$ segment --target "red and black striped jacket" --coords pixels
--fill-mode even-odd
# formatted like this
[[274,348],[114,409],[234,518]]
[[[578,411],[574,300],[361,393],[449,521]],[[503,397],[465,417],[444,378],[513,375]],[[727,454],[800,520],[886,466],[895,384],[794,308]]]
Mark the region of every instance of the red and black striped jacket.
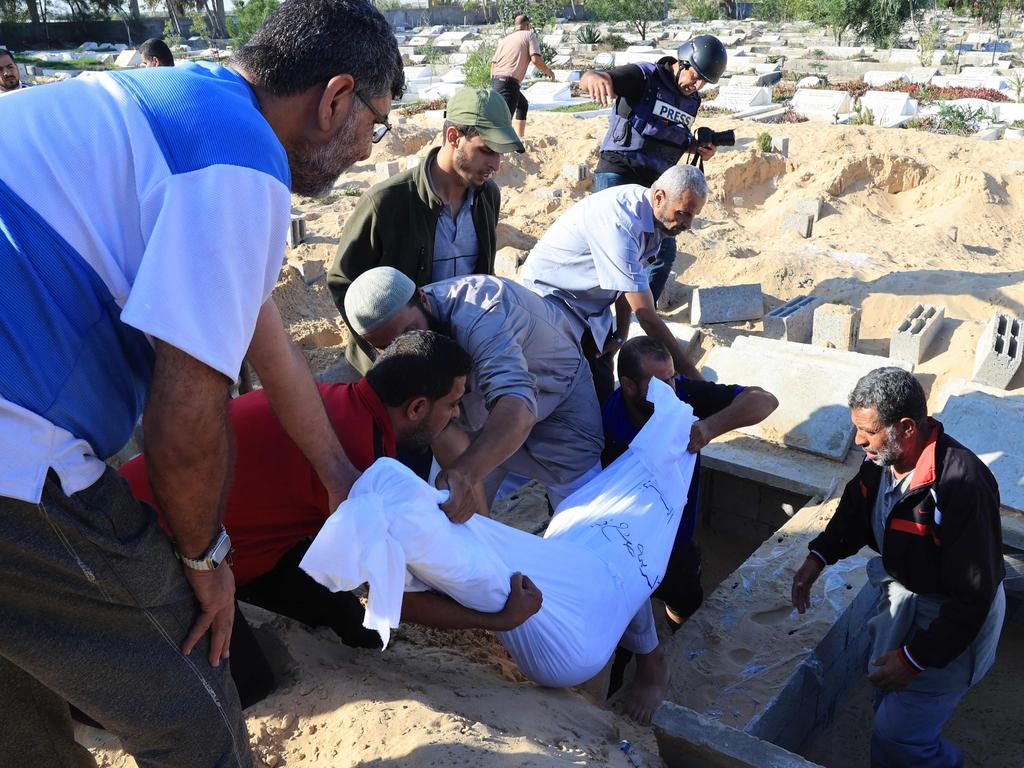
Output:
[[[932,432],[917,462],[910,487],[893,508],[887,520],[882,551],[885,570],[909,590],[919,594],[940,595],[946,597],[939,614],[926,630],[917,632],[902,650],[910,663],[919,668],[944,667],[967,649],[982,627],[1004,573],[998,484],[990,471],[972,451],[944,433],[941,423],[929,418]],[[823,533],[809,544],[809,549],[828,564],[852,555],[866,545],[879,552],[870,520],[883,469],[865,459],[857,475],[847,484],[837,510]]]

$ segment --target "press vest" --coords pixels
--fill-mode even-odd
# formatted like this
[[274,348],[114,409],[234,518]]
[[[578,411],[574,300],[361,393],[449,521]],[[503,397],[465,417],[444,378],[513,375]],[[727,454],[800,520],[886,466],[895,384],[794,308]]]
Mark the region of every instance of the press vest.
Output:
[[621,154],[633,164],[658,175],[678,163],[691,140],[691,128],[701,103],[700,96],[696,93],[687,97],[680,93],[671,70],[659,64],[642,62],[635,64],[644,72],[646,84],[642,99],[633,107],[622,97],[617,98],[609,127],[600,149]]

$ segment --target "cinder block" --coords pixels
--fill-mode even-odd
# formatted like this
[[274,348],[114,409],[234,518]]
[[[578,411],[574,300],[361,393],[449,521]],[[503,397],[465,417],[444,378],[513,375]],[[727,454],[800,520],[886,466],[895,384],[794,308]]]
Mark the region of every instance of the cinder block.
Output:
[[390,161],[375,164],[376,178],[377,182],[383,182],[400,172],[400,165],[398,161]]
[[562,176],[573,182],[578,182],[586,179],[588,172],[586,165],[573,163],[565,163],[562,167]]
[[789,137],[780,137],[772,136],[772,150],[781,153],[784,157],[788,157],[789,151]]
[[812,337],[813,345],[845,351],[851,351],[855,350],[859,335],[859,329],[861,314],[859,309],[843,305],[833,304],[820,304],[814,311]]
[[915,364],[922,362],[929,345],[937,333],[944,317],[945,307],[940,305],[929,305],[917,304],[892,334],[889,357],[895,359]]
[[724,286],[694,289],[691,307],[691,324],[702,325],[755,319],[759,319],[764,316],[763,295],[759,283]]
[[786,214],[783,218],[783,228],[786,230],[794,230],[800,234],[802,238],[809,238],[813,229],[814,215],[806,213],[794,212]]
[[417,167],[422,164],[423,158],[417,155],[411,155],[406,157],[406,170],[411,169]]
[[997,388],[1006,389],[1021,365],[1024,349],[1022,345],[1022,321],[1018,318],[997,312],[988,323],[978,342],[972,377],[974,381]]
[[514,279],[518,278],[520,268],[525,261],[529,253],[528,251],[518,249],[507,246],[498,250],[495,257],[495,274],[499,276]]
[[291,214],[290,225],[288,235],[288,248],[295,248],[306,239],[306,223],[303,216],[299,214]]
[[298,259],[288,259],[288,265],[296,270],[307,285],[311,285],[325,276],[325,272],[324,263],[317,259],[302,260]]
[[792,210],[797,213],[809,214],[813,217],[814,223],[821,219],[823,213],[824,201],[822,198],[813,198],[799,201],[792,206]]
[[820,297],[812,296],[798,296],[788,301],[781,306],[765,314],[763,322],[763,335],[767,337],[801,343],[811,343],[814,311],[823,301]]

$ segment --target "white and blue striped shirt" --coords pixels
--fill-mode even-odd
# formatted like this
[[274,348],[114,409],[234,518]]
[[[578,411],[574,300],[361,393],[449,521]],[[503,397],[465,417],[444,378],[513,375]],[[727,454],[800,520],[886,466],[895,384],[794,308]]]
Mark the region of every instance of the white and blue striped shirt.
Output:
[[167,342],[230,378],[236,376],[254,330],[257,314],[276,282],[283,256],[290,211],[290,174],[285,150],[262,115],[252,89],[235,71],[215,65],[188,64],[174,68],[154,68],[96,75],[24,91],[17,100],[0,99],[0,122],[5,128],[4,152],[0,153],[0,405],[0,496],[38,502],[47,470],[55,469],[68,495],[91,485],[103,473],[103,460],[124,446],[143,409],[152,371],[154,338]]

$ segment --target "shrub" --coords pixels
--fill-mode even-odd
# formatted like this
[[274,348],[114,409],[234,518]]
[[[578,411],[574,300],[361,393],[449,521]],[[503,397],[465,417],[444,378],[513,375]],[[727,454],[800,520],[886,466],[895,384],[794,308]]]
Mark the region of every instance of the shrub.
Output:
[[469,54],[463,68],[466,77],[465,84],[470,87],[479,88],[485,88],[490,87],[491,77],[491,61],[497,46],[496,42],[482,45]]
[[922,29],[920,33],[918,48],[918,55],[919,61],[922,67],[927,67],[931,65],[934,51],[936,50],[941,34],[937,26],[933,23]]
[[714,0],[692,0],[687,9],[688,14],[695,20],[699,22],[706,23],[716,20],[720,18],[720,4]]
[[620,35],[610,33],[604,37],[604,45],[608,46],[611,51],[621,51],[626,49],[630,44]]
[[230,30],[235,47],[245,44],[257,30],[269,14],[279,6],[278,0],[249,0],[243,4],[235,2],[237,13]]
[[576,31],[576,38],[578,42],[582,44],[593,45],[599,44],[602,39],[601,33],[592,25],[587,24]]
[[757,145],[762,153],[768,153],[772,151],[772,136],[767,132],[761,132],[757,138]]
[[858,101],[855,105],[853,114],[846,124],[853,125],[875,125],[875,116],[872,110],[865,107]]
[[952,104],[942,104],[936,119],[936,131],[940,133],[952,134],[964,136],[978,131],[980,121],[987,115],[983,109],[972,109]]

